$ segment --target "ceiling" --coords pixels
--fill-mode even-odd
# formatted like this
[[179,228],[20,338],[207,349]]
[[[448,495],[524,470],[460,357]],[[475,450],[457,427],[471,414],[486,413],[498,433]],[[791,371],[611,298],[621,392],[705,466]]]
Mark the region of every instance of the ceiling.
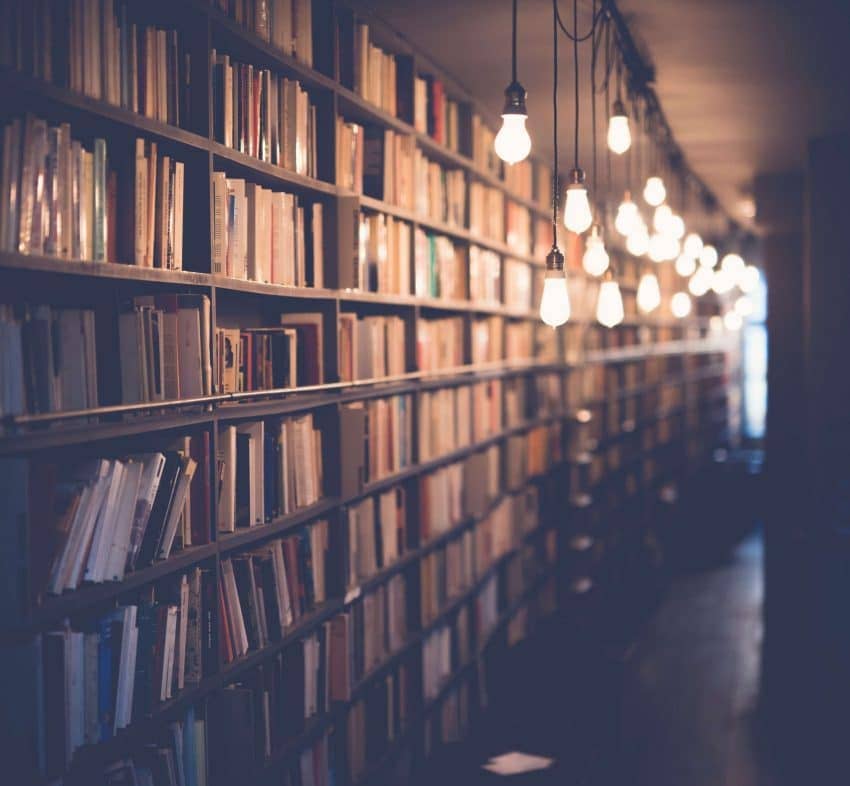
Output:
[[[690,167],[716,196],[726,214],[746,226],[751,225],[752,201],[747,199],[755,174],[803,170],[807,139],[848,127],[850,92],[846,58],[850,42],[850,1],[817,0],[618,0],[618,6],[646,60],[655,67],[655,89],[666,117]],[[367,6],[451,75],[494,116],[501,110],[502,92],[510,78],[511,1],[507,0],[431,0],[427,2],[372,0]],[[529,126],[535,150],[550,158],[552,154],[552,4],[546,0],[519,0],[518,49],[518,77],[528,91]],[[563,34],[559,39],[559,145],[563,171],[572,166],[572,135],[574,126],[573,51]],[[592,162],[589,74],[590,44],[580,44],[580,163],[591,176]],[[600,189],[605,175],[604,121],[598,124]],[[591,16],[591,0],[579,0],[579,30],[587,31]],[[562,20],[571,28],[573,7],[568,0],[558,0]],[[614,175],[625,175],[624,162],[614,160]],[[716,231],[726,218],[716,215],[709,221]],[[604,100],[600,98],[596,111],[604,118]]]

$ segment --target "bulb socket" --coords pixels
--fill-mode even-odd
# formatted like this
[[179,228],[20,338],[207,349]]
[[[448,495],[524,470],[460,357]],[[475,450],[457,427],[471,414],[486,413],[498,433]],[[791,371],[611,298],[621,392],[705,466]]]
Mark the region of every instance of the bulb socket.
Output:
[[612,109],[612,116],[626,116],[625,108],[623,103],[620,99],[616,99],[614,103]]
[[585,172],[580,168],[575,168],[570,171],[569,176],[568,187],[583,187],[585,182]]
[[516,115],[527,116],[526,99],[527,93],[524,87],[519,83],[515,81],[508,85],[505,91],[505,100],[502,115]]
[[565,258],[563,254],[557,246],[553,245],[546,257],[546,268],[547,272],[554,271],[563,271],[565,266]]

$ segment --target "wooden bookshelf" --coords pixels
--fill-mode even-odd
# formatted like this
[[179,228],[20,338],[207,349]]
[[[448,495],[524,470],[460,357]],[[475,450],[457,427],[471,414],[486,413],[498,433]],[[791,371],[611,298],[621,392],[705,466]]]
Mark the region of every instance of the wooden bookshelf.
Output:
[[[503,178],[473,160],[467,139],[455,151],[344,86],[334,54],[334,30],[346,13],[373,24],[384,50],[411,63],[411,76],[441,77],[465,115],[493,119],[433,64],[360,9],[328,0],[312,1],[314,68],[271,45],[204,0],[153,0],[144,18],[182,31],[192,56],[190,115],[179,128],[4,67],[0,87],[7,118],[30,112],[52,123],[69,122],[87,138],[101,137],[128,154],[135,138],[158,143],[186,164],[186,224],[182,270],[79,261],[0,250],[2,302],[90,303],[115,320],[120,302],[139,295],[190,294],[207,296],[211,310],[210,338],[229,319],[316,311],[324,316],[325,379],[318,384],[201,396],[126,404],[112,393],[84,410],[8,415],[0,418],[0,461],[80,460],[84,456],[117,456],[163,448],[177,437],[205,435],[209,442],[209,542],[186,547],[114,581],[94,583],[39,600],[30,582],[29,552],[8,559],[24,577],[17,616],[0,620],[0,646],[23,647],[69,621],[90,623],[103,613],[161,588],[201,565],[219,582],[224,562],[323,520],[341,543],[348,530],[347,510],[361,500],[401,488],[409,501],[406,525],[415,542],[350,590],[335,576],[324,601],[306,609],[278,638],[227,663],[218,648],[209,672],[101,742],[79,747],[66,770],[69,783],[96,782],[110,763],[140,754],[148,744],[161,744],[169,725],[193,709],[204,719],[211,698],[230,686],[244,685],[330,621],[399,575],[405,578],[406,629],[403,644],[353,681],[348,699],[316,713],[267,756],[259,754],[246,778],[253,783],[277,783],[314,741],[334,737],[335,783],[356,786],[375,783],[405,751],[416,761],[428,756],[425,739],[440,744],[440,716],[448,697],[463,689],[474,697],[477,667],[492,649],[511,645],[508,629],[519,614],[550,614],[542,594],[555,586],[559,605],[569,609],[581,600],[567,555],[576,535],[603,539],[621,524],[612,513],[607,526],[605,492],[615,488],[617,503],[651,501],[662,486],[697,470],[728,437],[726,390],[737,383],[734,346],[708,332],[712,307],[685,320],[629,313],[621,326],[608,331],[594,323],[592,310],[578,307],[567,329],[583,330],[579,342],[570,341],[564,329],[545,335],[536,313],[543,260],[534,255],[534,220],[549,217],[549,209],[530,196],[509,192]],[[337,205],[356,196],[360,212],[392,217],[417,230],[446,237],[465,254],[468,287],[470,246],[498,254],[503,285],[506,258],[528,266],[532,284],[524,307],[486,301],[373,291],[284,285],[213,274],[211,230],[215,221],[211,178],[216,171],[324,206],[325,271],[342,264],[334,243]],[[336,118],[404,135],[430,160],[463,173],[467,203],[472,182],[496,189],[527,213],[532,234],[525,249],[469,231],[469,208],[460,227],[336,185]],[[275,423],[304,413],[322,419],[324,484],[318,501],[230,533],[220,532],[216,469],[225,426],[253,422]],[[316,106],[317,178],[299,174],[226,146],[214,138],[213,83],[207,66],[212,49],[300,82]],[[499,508],[527,492],[537,500],[537,525],[515,536],[506,551],[474,571],[474,578],[424,625],[419,617],[423,561],[476,532]],[[411,396],[412,424],[408,465],[343,494],[339,467],[346,461],[337,427],[345,407],[402,395]],[[419,483],[430,473],[463,463],[491,448],[498,449],[498,494],[446,530],[420,542]],[[490,384],[497,400],[498,428],[434,457],[420,458],[419,432],[423,395]],[[373,315],[400,315],[405,321],[408,371],[393,376],[340,381],[339,314],[348,311]],[[404,679],[419,684],[404,710],[404,724],[356,776],[349,774],[344,731],[357,703],[386,681]],[[415,333],[422,317],[461,319],[466,364],[417,371]],[[465,614],[469,658],[451,666],[433,697],[422,696],[423,648],[428,635],[444,628],[462,636],[458,615]],[[476,318],[497,318],[503,348],[509,324],[527,325],[531,344],[529,355],[473,364],[469,337]],[[476,628],[478,600],[492,581],[498,589],[496,617],[481,636]],[[612,373],[586,395],[576,377],[596,370]],[[519,482],[510,483],[510,454],[524,444],[524,465]],[[511,582],[530,554],[536,556],[535,570],[516,587]],[[656,402],[664,385],[682,390],[677,403]],[[26,772],[31,781],[47,784],[57,774]],[[218,606],[212,612],[217,637],[226,623]],[[595,286],[574,263],[569,278]],[[573,437],[590,422],[595,430],[591,436]],[[636,290],[636,279],[622,283],[624,293]],[[26,545],[32,540],[34,522],[27,521]],[[551,441],[535,453],[533,438]],[[629,450],[609,463],[610,451]],[[462,417],[474,420],[474,402]],[[622,418],[607,414],[622,406]]]

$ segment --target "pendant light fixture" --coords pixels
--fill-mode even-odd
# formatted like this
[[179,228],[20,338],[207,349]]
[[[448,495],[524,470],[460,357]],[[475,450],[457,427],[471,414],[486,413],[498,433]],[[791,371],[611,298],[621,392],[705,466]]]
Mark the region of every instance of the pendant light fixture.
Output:
[[585,184],[585,173],[578,165],[580,104],[579,96],[578,24],[577,0],[573,0],[573,35],[575,107],[574,153],[574,166],[569,175],[569,183],[567,188],[564,212],[564,224],[568,230],[577,234],[585,232],[591,225],[593,220]]
[[624,195],[624,200],[620,203],[615,220],[615,228],[620,235],[627,237],[633,230],[636,226],[639,217],[637,205],[633,202],[629,191],[627,190]]
[[552,222],[553,240],[552,247],[546,257],[546,269],[540,306],[540,316],[542,321],[553,328],[563,324],[570,318],[570,304],[564,267],[565,259],[557,244],[557,217],[559,201],[557,105],[558,74],[557,17],[557,0],[553,0],[553,176],[552,199]]
[[671,311],[674,317],[681,319],[686,317],[690,314],[692,305],[690,296],[685,292],[675,292],[671,299]]
[[605,278],[601,283],[598,296],[596,316],[599,323],[606,327],[611,328],[623,321],[624,315],[624,307],[619,286],[614,276],[613,271],[610,267],[605,274]]
[[717,264],[718,258],[718,253],[715,247],[711,245],[704,245],[700,253],[699,258],[700,265],[711,269]]
[[517,80],[517,0],[513,0],[512,13],[512,79],[505,91],[505,102],[502,114],[503,123],[494,140],[494,148],[499,158],[509,164],[515,164],[527,158],[531,149],[531,139],[526,128],[527,113],[526,104],[526,90]]
[[688,234],[684,242],[684,253],[695,260],[699,258],[703,248],[703,242],[699,234],[693,232]]
[[[596,220],[592,226],[591,233],[586,239],[582,263],[586,272],[593,276],[600,276],[609,268],[609,256],[605,248],[602,226],[600,222],[600,209],[597,205]],[[594,194],[598,196],[599,192],[598,183],[598,177],[596,107],[596,70],[597,40],[592,30],[591,86],[592,173]],[[592,7],[594,20],[596,15],[596,0],[593,0]]]
[[616,154],[622,155],[631,147],[631,135],[628,116],[626,113],[621,94],[622,62],[620,58],[617,67],[617,95],[608,124],[607,141],[609,149]]
[[692,275],[696,269],[697,265],[696,259],[687,252],[687,248],[686,247],[682,254],[677,257],[675,264],[675,269],[678,274],[683,277],[688,277]]
[[641,278],[639,283],[636,297],[638,307],[642,313],[647,314],[655,310],[661,304],[661,294],[657,276],[652,272],[647,272]]

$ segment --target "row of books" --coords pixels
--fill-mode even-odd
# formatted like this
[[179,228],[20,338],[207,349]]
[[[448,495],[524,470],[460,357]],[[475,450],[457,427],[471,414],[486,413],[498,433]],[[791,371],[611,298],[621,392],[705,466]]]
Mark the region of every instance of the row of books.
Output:
[[535,203],[544,210],[551,208],[552,178],[551,170],[542,162],[529,159],[504,167],[504,181],[506,186],[511,193],[524,199]]
[[509,199],[506,204],[505,217],[505,241],[511,249],[515,249],[517,253],[527,255],[531,254],[532,246],[531,240],[532,236],[531,231],[532,223],[529,209]]
[[397,116],[398,70],[395,55],[386,52],[370,41],[369,24],[357,23],[354,28],[353,43],[353,89],[360,96],[392,116]]
[[326,567],[329,546],[327,521],[319,520],[291,535],[267,542],[260,547],[221,562],[219,592],[220,625],[219,642],[223,659],[227,664],[252,651],[262,650],[273,642],[279,642],[291,627],[317,606],[325,602],[327,596]]
[[476,573],[475,533],[467,528],[460,536],[453,539],[444,546],[424,556],[419,562],[420,590],[420,624],[425,628],[440,616],[441,612],[451,600],[456,598],[474,582]]
[[118,317],[118,343],[120,354],[121,384],[122,401],[126,403],[151,402],[204,396],[212,394],[213,380],[209,339],[211,322],[210,299],[205,295],[162,294],[153,296],[140,296],[125,304]]
[[353,283],[350,288],[378,293],[407,295],[411,294],[411,250],[412,224],[381,213],[364,212],[359,213],[358,252],[355,271],[341,284]]
[[271,190],[238,178],[228,178],[224,172],[214,172],[212,180],[213,204],[213,218],[211,230],[212,272],[235,278],[289,286],[324,287],[324,213],[322,203],[300,204],[297,195]]
[[414,237],[414,294],[419,297],[429,297],[456,300],[466,299],[466,255],[463,247],[444,235],[431,233],[417,226]]
[[432,460],[467,446],[472,443],[471,420],[471,406],[473,386],[466,385],[426,391],[422,392],[419,397],[418,456],[420,462]]
[[[495,252],[472,244],[469,249],[469,299],[474,302],[491,305],[499,305],[502,300],[501,286],[502,278],[501,273],[502,265],[500,256]],[[506,300],[509,290],[506,282],[505,288]],[[508,259],[505,264],[507,274]]]
[[279,75],[269,70],[243,63],[232,61],[229,55],[218,53],[214,48],[211,52],[212,84],[213,137],[219,143],[267,163],[279,166],[304,176],[317,178],[316,108],[299,82]]
[[419,133],[426,134],[437,142],[456,152],[461,152],[461,140],[464,134],[461,112],[461,105],[456,101],[448,97],[443,81],[429,75],[415,76],[413,86],[414,126]]
[[218,392],[229,393],[254,391],[322,384],[324,380],[322,315],[317,313],[288,313],[281,316],[279,327],[237,328],[216,327],[214,338],[214,362],[215,388]]
[[480,169],[494,177],[499,177],[502,170],[502,163],[495,151],[495,139],[496,133],[486,124],[478,113],[473,113],[471,122],[472,152],[472,159],[475,165]]
[[464,364],[464,321],[462,317],[444,317],[431,319],[421,318],[417,321],[417,366],[419,370],[427,372],[455,368]]
[[83,629],[68,627],[42,634],[36,644],[42,668],[43,702],[37,709],[36,719],[43,746],[39,754],[42,770],[50,777],[62,776],[76,751],[83,746],[103,742],[138,718],[144,717],[157,705],[177,695],[189,683],[198,682],[214,665],[213,635],[214,577],[211,571],[197,568],[158,593],[151,591],[137,603],[120,606]]
[[353,122],[347,122],[341,117],[336,118],[336,184],[342,188],[380,200],[404,209],[413,210],[415,202],[414,191],[417,183],[415,163],[419,155],[413,138],[408,135],[371,125],[363,126]]
[[313,66],[313,36],[312,3],[308,0],[209,0],[211,5],[226,14],[237,23],[287,55],[292,56],[309,66]]
[[408,727],[409,718],[412,713],[414,690],[412,686],[412,671],[406,663],[401,663],[381,680],[375,680],[363,698],[355,701],[348,711],[345,720],[345,764],[349,783],[359,782],[367,771],[369,765],[378,762],[387,749]]
[[347,529],[347,551],[345,583],[348,592],[355,591],[360,584],[373,576],[379,571],[391,565],[407,550],[407,515],[405,490],[401,485],[374,496],[370,495],[349,506],[346,511]]
[[363,380],[402,375],[407,371],[405,323],[403,318],[395,316],[360,316],[356,313],[344,312],[339,314],[339,376],[341,381]]
[[469,230],[474,235],[501,243],[505,242],[505,196],[503,191],[498,188],[487,185],[478,181],[474,181],[469,183]]
[[355,496],[366,484],[377,481],[402,471],[413,464],[412,441],[412,397],[408,395],[398,395],[386,398],[373,399],[346,404],[340,408],[340,437],[341,455],[346,456],[346,460],[340,468],[341,475],[340,484],[342,497]]
[[322,444],[322,431],[316,427],[312,412],[300,416],[284,418],[278,421],[257,421],[225,426],[219,433],[219,452],[216,458],[218,530],[225,533],[234,532],[237,527],[259,526],[319,501],[324,495]]
[[503,331],[510,328],[510,324],[506,325],[504,320],[497,316],[488,316],[474,318],[471,323],[471,363],[476,364],[492,363],[501,360],[505,357],[505,343]]
[[73,466],[35,463],[31,466],[28,487],[31,493],[30,517],[32,537],[31,556],[33,587],[36,593],[58,594],[76,589],[83,584],[122,580],[126,574],[169,557],[173,551],[210,542],[209,513],[209,440],[206,434],[178,439],[167,451],[135,454],[121,458],[98,458]]
[[415,196],[415,207],[417,214],[430,220],[461,228],[465,226],[466,210],[466,175],[462,169],[450,169],[428,158],[417,149],[414,154],[413,185]]
[[0,62],[28,74],[158,121],[175,125],[186,125],[189,118],[189,79],[191,71],[190,56],[179,31],[146,25],[134,4],[115,0],[69,0],[59,4],[43,0],[30,3],[6,3],[6,34],[0,38]]
[[46,413],[64,410],[79,410],[98,406],[99,402],[94,310],[59,308],[43,305],[0,305],[0,367],[2,371],[0,382],[0,414],[11,415]]

